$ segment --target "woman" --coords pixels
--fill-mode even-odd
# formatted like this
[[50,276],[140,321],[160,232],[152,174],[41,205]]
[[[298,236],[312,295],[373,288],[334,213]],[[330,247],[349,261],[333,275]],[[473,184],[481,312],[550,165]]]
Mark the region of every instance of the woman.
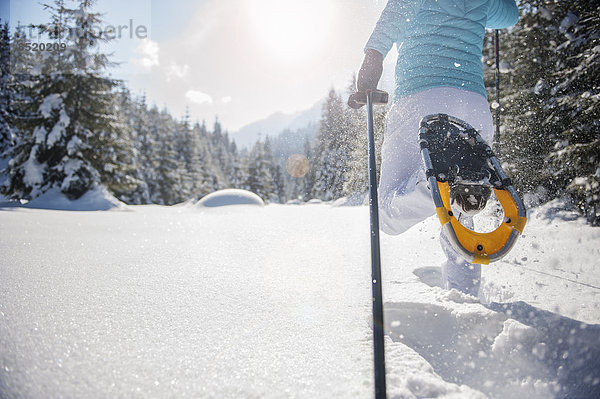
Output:
[[[499,29],[514,25],[518,19],[518,10],[514,0],[389,0],[378,21],[365,47],[365,57],[358,75],[357,88],[359,92],[375,89],[383,71],[383,59],[396,42],[398,57],[395,73],[396,88],[394,94],[394,103],[388,114],[382,152],[381,178],[379,187],[380,223],[383,231],[394,235],[402,233],[415,224],[434,214],[434,208],[421,165],[420,152],[417,138],[419,123],[425,115],[440,113],[449,114],[471,124],[489,143],[493,134],[493,123],[483,79],[482,50],[485,28]],[[441,241],[447,260],[441,267],[446,289],[455,288],[473,295],[478,293],[481,273],[480,266],[469,264],[454,251],[446,237],[442,234]],[[462,214],[460,221],[468,228],[473,223],[469,215]]]

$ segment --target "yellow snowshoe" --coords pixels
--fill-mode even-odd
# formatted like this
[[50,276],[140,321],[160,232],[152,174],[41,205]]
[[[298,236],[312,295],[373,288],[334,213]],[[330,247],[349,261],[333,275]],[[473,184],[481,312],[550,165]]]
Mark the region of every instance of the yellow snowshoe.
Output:
[[[484,264],[499,260],[511,250],[524,228],[527,221],[524,204],[500,165],[489,145],[483,140],[477,131],[464,121],[445,114],[433,114],[423,118],[420,125],[419,136],[422,157],[437,215],[454,249],[471,263]],[[464,227],[455,216],[452,207],[467,215],[474,215],[484,208],[493,190],[504,212],[504,220],[494,231],[487,233],[480,233]]]

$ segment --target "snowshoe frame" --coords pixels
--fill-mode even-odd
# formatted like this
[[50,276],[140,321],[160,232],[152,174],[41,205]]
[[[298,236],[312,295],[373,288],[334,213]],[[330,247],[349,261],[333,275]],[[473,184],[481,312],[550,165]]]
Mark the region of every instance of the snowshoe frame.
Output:
[[[523,231],[527,221],[525,206],[488,144],[482,139],[478,132],[467,123],[457,118],[444,114],[433,114],[424,117],[421,121],[419,131],[419,139],[421,150],[421,154],[437,215],[454,249],[470,263],[479,264],[488,264],[504,257],[512,248]],[[480,151],[485,156],[490,174],[490,184],[504,212],[504,219],[500,226],[490,233],[481,233],[473,231],[463,226],[455,216],[451,207],[450,196],[450,185],[456,177],[443,163],[432,160],[432,153],[435,157],[439,151],[439,146],[445,139],[444,135],[458,137],[471,144],[473,150]]]

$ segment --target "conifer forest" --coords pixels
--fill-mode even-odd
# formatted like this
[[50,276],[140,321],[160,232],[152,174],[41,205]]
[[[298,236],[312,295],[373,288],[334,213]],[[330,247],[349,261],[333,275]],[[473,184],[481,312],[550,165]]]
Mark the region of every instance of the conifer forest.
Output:
[[[111,65],[110,55],[98,51],[98,43],[107,40],[89,27],[103,23],[90,0],[81,0],[76,8],[69,8],[59,0],[47,6],[48,18],[34,27],[49,41],[63,46],[63,52],[33,52],[26,44],[26,25],[13,30],[3,20],[0,33],[0,192],[9,201],[29,201],[55,188],[71,199],[76,199],[100,184],[126,204],[157,204],[168,205],[199,199],[216,190],[227,188],[248,189],[272,204],[317,199],[328,201],[344,197],[361,197],[367,190],[366,118],[363,110],[352,110],[345,103],[354,85],[350,76],[348,89],[342,92],[323,87],[325,99],[319,124],[299,131],[267,132],[250,148],[238,148],[231,135],[218,119],[211,121],[193,121],[189,115],[173,116],[167,108],[149,104],[144,94],[131,94],[125,82],[112,79],[107,72]],[[519,1],[520,19],[515,27],[500,32],[500,102],[496,104],[494,31],[489,31],[484,42],[484,70],[492,112],[500,112],[500,140],[495,152],[520,191],[534,206],[565,195],[592,225],[600,223],[600,0],[569,2],[554,0]],[[310,171],[302,177],[292,177],[286,170],[286,161],[291,154],[303,154],[309,159]],[[383,135],[386,109],[379,109],[376,116],[377,140],[380,146]]]

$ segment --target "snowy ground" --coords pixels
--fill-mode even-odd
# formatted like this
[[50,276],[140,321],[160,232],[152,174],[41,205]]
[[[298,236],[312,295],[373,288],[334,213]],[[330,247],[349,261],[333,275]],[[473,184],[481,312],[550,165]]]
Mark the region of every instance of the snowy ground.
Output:
[[[198,397],[207,398],[367,398],[372,396],[369,229],[368,208],[315,205],[232,206],[223,208],[138,206],[98,212],[10,208],[0,209],[0,398]],[[524,236],[505,261],[484,268],[485,283],[479,299],[439,288],[439,266],[443,257],[438,241],[439,222],[431,218],[398,237],[381,236],[387,342],[388,398],[600,397],[600,229],[587,226],[577,218],[548,206],[533,212]]]

